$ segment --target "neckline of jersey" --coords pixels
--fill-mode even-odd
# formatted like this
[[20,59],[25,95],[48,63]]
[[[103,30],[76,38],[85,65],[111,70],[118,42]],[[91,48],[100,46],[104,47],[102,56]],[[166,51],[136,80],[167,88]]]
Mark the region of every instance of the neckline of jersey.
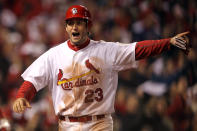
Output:
[[83,44],[79,46],[72,45],[70,40],[69,39],[67,43],[69,48],[75,51],[77,51],[84,48],[89,45],[90,41],[90,39],[86,39],[88,40]]

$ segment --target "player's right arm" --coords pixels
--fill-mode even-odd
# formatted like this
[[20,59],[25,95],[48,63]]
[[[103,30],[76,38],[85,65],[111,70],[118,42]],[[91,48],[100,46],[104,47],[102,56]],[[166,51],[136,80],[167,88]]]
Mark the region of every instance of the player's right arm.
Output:
[[30,101],[32,100],[36,93],[36,90],[32,83],[28,81],[24,81],[20,88],[19,89],[17,93],[16,99],[13,104],[13,111],[17,113],[24,113],[24,112],[27,108],[31,108]]
[[49,82],[51,79],[50,75],[51,71],[50,69],[51,69],[49,60],[49,56],[51,60],[52,59],[49,55],[50,53],[51,52],[47,51],[38,58],[24,71],[22,75],[21,75],[24,80],[23,84],[20,87],[17,93],[16,99],[13,104],[13,111],[19,113],[23,113],[27,108],[31,108],[30,103],[34,96],[35,96],[36,92],[47,86]]

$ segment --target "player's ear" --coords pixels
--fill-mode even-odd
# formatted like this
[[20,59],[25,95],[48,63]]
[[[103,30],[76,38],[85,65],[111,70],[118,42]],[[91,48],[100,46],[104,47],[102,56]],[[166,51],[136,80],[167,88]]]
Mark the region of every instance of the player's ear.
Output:
[[87,33],[89,37],[91,35],[90,30],[91,32],[91,27],[89,26],[87,26]]
[[67,33],[68,31],[67,24],[64,25],[66,26],[64,26]]
[[67,22],[65,20],[64,24],[65,30],[67,26]]

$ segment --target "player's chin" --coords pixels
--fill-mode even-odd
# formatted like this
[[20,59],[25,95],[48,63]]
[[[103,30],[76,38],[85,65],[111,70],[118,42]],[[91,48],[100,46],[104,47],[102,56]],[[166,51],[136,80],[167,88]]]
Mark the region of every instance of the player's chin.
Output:
[[81,36],[72,36],[72,40],[78,42],[81,40]]
[[80,41],[80,39],[72,39],[72,42],[75,43],[79,43]]
[[73,44],[78,45],[80,44],[81,39],[75,39],[77,38],[71,40]]

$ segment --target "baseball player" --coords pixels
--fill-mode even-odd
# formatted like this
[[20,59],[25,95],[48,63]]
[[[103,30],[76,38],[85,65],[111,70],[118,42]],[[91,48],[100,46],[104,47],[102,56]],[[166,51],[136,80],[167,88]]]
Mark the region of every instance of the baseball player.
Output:
[[28,67],[22,75],[24,82],[18,90],[17,98],[13,105],[13,110],[19,113],[23,113],[27,108],[31,108],[30,103],[33,98],[38,91],[47,86],[50,90],[56,115],[59,117],[59,130],[76,131],[96,131],[100,130],[105,131],[113,131],[113,123],[111,115],[114,111],[114,105],[115,97],[118,81],[118,71],[137,67],[137,60],[143,59],[155,55],[160,54],[164,51],[170,50],[171,46],[172,45],[176,46],[187,53],[189,52],[188,39],[186,36],[187,32],[182,33],[170,38],[158,40],[149,40],[127,44],[123,44],[116,42],[95,41],[88,38],[88,33],[92,25],[91,15],[86,7],[79,5],[75,5],[68,8],[65,17],[65,29],[68,34],[69,38],[68,40],[50,49],[43,54]]

